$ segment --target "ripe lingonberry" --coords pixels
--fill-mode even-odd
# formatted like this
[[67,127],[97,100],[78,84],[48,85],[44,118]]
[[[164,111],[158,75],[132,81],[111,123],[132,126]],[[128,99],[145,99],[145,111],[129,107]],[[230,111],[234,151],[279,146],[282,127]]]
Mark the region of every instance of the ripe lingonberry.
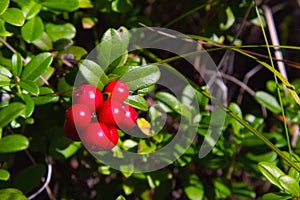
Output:
[[112,144],[115,146],[118,142],[119,137],[117,129],[114,127],[109,127],[110,132],[111,136],[111,140],[110,138]]
[[136,125],[136,120],[137,122],[138,115],[135,109],[131,106],[127,104],[122,104],[122,107],[124,111],[125,115],[123,119],[121,121],[117,121],[118,125],[119,128],[123,130],[128,130],[132,128]]
[[121,103],[117,101],[107,100],[108,101],[104,101],[102,105],[100,107],[98,111],[97,118],[98,116],[98,121],[104,123],[109,126],[113,126],[118,127],[117,122],[124,120],[125,116],[125,114],[123,110],[122,105]]
[[64,124],[63,131],[66,137],[74,141],[80,141],[80,138],[77,131],[76,127],[73,126],[68,123],[70,122],[65,121]]
[[73,104],[66,112],[66,123],[72,127],[76,127],[77,129],[81,129],[85,128],[90,124],[91,120],[91,112],[89,108],[86,105],[82,104]]
[[88,149],[95,152],[103,150],[109,150],[113,148],[114,146],[111,141],[111,134],[109,129],[105,124],[96,122],[98,123],[94,123],[90,124],[84,132],[81,138],[83,143],[86,147]]
[[121,81],[115,80],[117,81],[113,81],[107,84],[104,89],[104,93],[108,93],[109,97],[108,99],[116,100],[122,102],[126,100],[128,98],[129,94],[129,89],[126,83]]
[[76,89],[73,95],[73,103],[78,103],[87,105],[90,109],[92,111],[97,110],[103,102],[103,97],[102,93],[96,86],[88,84],[83,84],[85,85],[82,85]]

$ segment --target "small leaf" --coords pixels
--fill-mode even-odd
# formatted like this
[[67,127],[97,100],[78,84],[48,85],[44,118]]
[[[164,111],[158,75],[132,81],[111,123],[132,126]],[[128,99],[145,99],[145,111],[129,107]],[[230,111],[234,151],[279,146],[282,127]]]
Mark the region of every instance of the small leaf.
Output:
[[191,175],[187,178],[189,179],[189,183],[184,187],[184,191],[188,197],[189,199],[194,200],[201,200],[203,199],[204,191],[204,187],[199,178],[195,175]]
[[281,112],[281,108],[278,102],[275,97],[263,91],[259,91],[255,93],[254,97],[257,102],[264,106],[268,109],[274,113],[279,114]]
[[220,25],[220,29],[222,30],[226,30],[230,28],[234,23],[235,21],[235,17],[230,7],[231,6],[228,6],[225,11],[226,13],[227,19],[226,24],[222,23]]
[[262,197],[262,200],[289,200],[293,197],[291,195],[283,193],[266,193],[268,194],[264,194]]
[[15,119],[25,111],[25,105],[21,103],[17,102],[12,102],[14,103],[11,103],[7,106],[0,110],[0,128],[4,127],[9,124],[9,123]]
[[53,58],[51,54],[52,53],[44,52],[46,53],[41,53],[33,57],[30,61],[25,67],[22,73],[21,78],[21,79],[26,80],[32,80],[32,81],[39,77],[50,65],[52,62]]
[[280,176],[279,179],[278,178],[280,184],[285,192],[285,193],[292,194],[294,196],[299,196],[300,192],[300,189],[299,184],[294,178],[287,175],[282,175],[284,176]]
[[[241,129],[244,127],[239,123],[239,122],[234,119],[235,118],[230,117],[230,123],[232,126],[232,128],[235,134],[239,134]],[[229,107],[228,107],[231,112],[233,112],[233,113],[241,118],[242,118],[242,112],[238,104],[232,102],[232,103],[229,104]]]
[[131,95],[127,98],[126,103],[127,103],[135,108],[139,110],[147,111],[148,109],[148,104],[147,102],[142,96],[138,95]]
[[17,134],[11,134],[13,135],[8,135],[4,137],[0,140],[0,153],[11,153],[21,151],[27,149],[29,146],[29,141],[25,136]]
[[129,0],[114,0],[112,3],[112,10],[116,12],[123,13],[127,12],[131,10],[132,10],[133,6],[132,2]]
[[35,82],[30,80],[21,80],[19,83],[19,84],[21,87],[23,89],[32,94],[37,96],[39,93],[39,88]]
[[5,21],[0,18],[0,36],[8,37],[13,35],[13,34],[7,31],[5,25]]
[[75,37],[76,33],[76,29],[73,24],[69,23],[58,24],[48,23],[47,23],[45,27],[46,32],[50,38],[53,42],[57,41],[60,39],[72,39]]
[[50,38],[45,31],[44,33],[43,31],[41,38],[37,39],[38,40],[33,41],[33,44],[40,49],[46,51],[52,50],[53,46],[52,42]]
[[0,18],[6,22],[15,26],[22,26],[24,24],[25,20],[25,18],[21,10],[17,8],[8,8],[0,17]]
[[[35,80],[34,82],[39,86],[43,86],[45,84],[44,80],[49,80],[52,75],[54,74],[55,70],[55,68],[54,68],[50,66],[50,67],[47,68],[41,75],[42,76],[38,76],[40,77],[36,79]],[[43,77],[43,79],[42,81],[41,77]]]
[[34,17],[25,23],[24,26],[21,27],[21,34],[23,38],[27,43],[31,43],[36,40],[41,38],[44,30],[44,27],[42,19],[39,17]]
[[64,12],[64,11],[71,12],[77,10],[79,7],[79,1],[77,0],[46,0],[42,2],[42,5],[52,10]]
[[158,67],[154,65],[145,65],[147,66],[143,66],[132,68],[126,72],[123,76],[120,77],[120,80],[126,82],[131,91],[134,91],[138,89],[149,87],[149,86],[154,84],[159,80],[160,76],[160,71]]
[[121,195],[117,197],[116,200],[125,200],[127,199],[123,196]]
[[155,96],[155,98],[159,101],[160,101],[164,103],[168,106],[173,110],[179,114],[183,113],[182,112],[182,106],[181,104],[176,97],[169,93],[165,92],[157,92]]
[[3,200],[28,200],[28,198],[23,195],[23,194],[20,190],[13,188],[7,188],[5,189],[1,189],[0,192],[0,199]]
[[11,79],[8,77],[2,74],[0,74],[0,87],[9,86],[10,84]]
[[2,181],[6,181],[10,178],[10,174],[7,170],[3,169],[0,169],[0,180]]
[[34,110],[35,106],[33,99],[27,94],[22,94],[23,98],[23,102],[24,101],[26,105],[26,109],[25,113],[24,118],[29,118],[32,114]]
[[35,97],[32,97],[33,100],[36,105],[41,105],[49,103],[57,100],[58,98],[57,96],[51,88],[47,87],[40,87],[40,92],[39,96]]
[[1,0],[0,3],[0,15],[2,15],[7,9],[9,5],[10,1],[11,0]]
[[79,70],[85,79],[91,84],[97,86],[101,91],[104,87],[109,81],[108,77],[106,75],[101,67],[96,63],[92,61],[88,60],[85,60],[79,64]]
[[30,19],[36,16],[40,11],[42,7],[42,5],[37,3],[34,1],[30,1],[30,3],[24,6],[22,6],[22,11],[24,15],[27,18],[25,19]]
[[12,57],[12,72],[15,77],[18,76],[20,76],[22,72],[23,64],[22,57],[20,53],[14,53]]
[[277,167],[273,164],[268,162],[260,162],[258,165],[258,167],[261,172],[272,184],[276,185],[279,189],[283,190],[283,188],[280,183],[278,178],[284,175],[285,175],[284,172]]

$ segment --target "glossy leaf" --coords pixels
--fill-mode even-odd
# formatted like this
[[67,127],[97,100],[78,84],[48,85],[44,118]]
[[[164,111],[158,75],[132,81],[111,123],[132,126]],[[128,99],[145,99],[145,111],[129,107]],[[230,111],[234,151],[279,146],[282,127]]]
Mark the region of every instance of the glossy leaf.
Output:
[[24,117],[27,118],[29,118],[32,114],[35,108],[35,105],[33,100],[32,97],[27,94],[22,94],[23,98],[23,102],[24,101],[26,105],[26,109]]
[[47,51],[51,50],[53,47],[53,46],[52,42],[50,38],[45,31],[44,33],[43,31],[41,38],[37,39],[38,40],[33,41],[33,44],[37,47],[42,50]]
[[291,195],[283,193],[268,193],[264,195],[263,195],[261,199],[264,200],[289,200],[293,197]]
[[46,169],[44,165],[40,164],[34,164],[24,170],[14,179],[12,181],[11,185],[23,191],[25,193],[23,194],[28,194],[35,188],[40,185],[42,177],[44,177],[46,173]]
[[25,105],[21,103],[17,102],[13,102],[15,103],[10,103],[9,105],[5,107],[1,110],[0,111],[0,128],[4,127],[10,123],[12,121],[22,114],[25,110]]
[[31,19],[37,15],[40,11],[42,7],[42,5],[37,3],[34,1],[30,1],[30,3],[24,6],[22,6],[22,11],[27,20],[30,19]]
[[278,168],[278,167],[271,163],[267,162],[260,162],[258,165],[258,167],[261,172],[271,183],[275,185],[282,190],[283,190],[283,188],[279,181],[279,177],[283,176],[285,175],[283,171]]
[[33,57],[30,61],[25,67],[22,73],[21,78],[21,79],[26,80],[32,80],[32,81],[39,77],[50,65],[52,62],[53,58],[51,54],[52,53],[44,52],[46,53],[41,53]]
[[79,64],[79,70],[85,79],[91,84],[97,86],[101,91],[104,87],[109,81],[108,77],[106,75],[101,67],[96,63],[92,61],[88,60],[85,60]]
[[188,185],[184,187],[184,191],[188,197],[189,199],[194,200],[202,200],[204,195],[204,187],[199,178],[195,175],[190,175],[188,179],[189,181]]
[[299,184],[294,178],[287,175],[282,175],[284,176],[280,176],[278,180],[283,189],[286,193],[291,194],[295,196],[299,196],[300,192],[300,189]]
[[1,0],[0,3],[0,15],[2,15],[7,9],[9,5],[10,1],[11,0]]
[[47,23],[45,26],[45,28],[46,32],[50,38],[53,42],[57,41],[61,39],[72,39],[75,37],[76,33],[76,29],[73,24],[69,23],[57,24],[51,23]]
[[123,196],[121,195],[117,197],[116,200],[125,200],[127,199]]
[[179,114],[183,113],[182,112],[182,106],[181,104],[176,97],[169,93],[165,92],[157,92],[155,96],[155,98],[159,101],[160,101],[164,103],[168,106],[173,110]]
[[44,30],[44,27],[42,19],[39,17],[34,17],[25,23],[24,26],[21,27],[21,34],[23,38],[27,43],[31,43],[36,40],[41,38]]
[[2,181],[6,181],[10,178],[10,174],[7,170],[3,169],[0,169],[0,180]]
[[79,1],[77,0],[71,0],[73,1],[67,0],[46,0],[42,2],[42,5],[52,10],[64,12],[64,11],[71,12],[77,10],[79,7]]
[[29,199],[25,196],[23,194],[20,190],[13,188],[4,188],[6,189],[1,189],[0,192],[0,199],[5,200],[27,200]]
[[159,80],[160,76],[160,71],[158,67],[154,65],[147,65],[145,66],[141,66],[136,68],[132,68],[126,72],[123,76],[120,77],[120,80],[126,82],[131,91],[135,91],[135,90],[144,88],[149,87],[149,86],[154,84]]
[[225,11],[227,18],[227,20],[225,24],[223,23],[220,24],[220,29],[222,30],[226,30],[230,28],[234,23],[235,21],[235,17],[232,11],[230,6],[228,6]]
[[0,144],[0,153],[11,153],[21,151],[27,149],[29,146],[29,141],[25,136],[17,134],[11,134],[13,135],[8,135],[2,138],[1,137]]
[[[47,80],[47,82],[54,73],[55,72],[55,68],[50,66],[50,67],[47,68],[41,75],[41,76],[34,81],[38,86],[43,86],[45,84],[44,80]],[[42,75],[43,79],[42,81],[41,77]]]
[[0,18],[0,36],[3,36],[8,37],[13,35],[13,34],[7,31],[5,25],[5,21]]
[[259,103],[264,106],[268,109],[274,113],[279,114],[281,112],[281,108],[278,102],[275,97],[263,91],[260,91],[256,92],[254,97],[258,103]]
[[124,55],[126,58],[127,54],[127,48],[126,44],[118,31],[114,29],[108,29],[104,34],[102,38],[100,43],[97,48],[98,52],[98,61],[100,65],[104,69],[108,71],[111,71],[116,67],[121,64],[124,59]]
[[[230,118],[230,123],[232,126],[232,128],[235,134],[239,134],[240,131],[243,127],[240,123],[233,118]],[[230,111],[234,113],[238,116],[242,118],[242,112],[239,106],[235,103],[230,103],[228,109],[229,107]]]
[[113,11],[122,13],[130,11],[133,7],[133,3],[129,0],[115,0],[113,1],[112,2],[112,9]]
[[30,80],[21,80],[19,83],[19,84],[21,87],[23,89],[32,94],[37,96],[39,93],[39,88],[35,82]]
[[0,87],[7,86],[11,85],[10,84],[11,79],[5,75],[1,74],[0,75]]
[[23,63],[22,58],[20,53],[14,53],[12,57],[12,72],[14,76],[20,76],[22,71],[23,65]]
[[57,96],[51,88],[47,87],[40,87],[40,92],[39,96],[35,97],[32,97],[33,100],[36,105],[41,105],[56,101],[58,97]]
[[148,109],[148,104],[147,102],[142,96],[138,95],[131,95],[127,98],[126,102],[135,108],[139,110],[147,111]]
[[21,10],[17,8],[8,8],[0,17],[0,18],[6,22],[15,26],[22,26],[24,24],[25,20],[25,18]]

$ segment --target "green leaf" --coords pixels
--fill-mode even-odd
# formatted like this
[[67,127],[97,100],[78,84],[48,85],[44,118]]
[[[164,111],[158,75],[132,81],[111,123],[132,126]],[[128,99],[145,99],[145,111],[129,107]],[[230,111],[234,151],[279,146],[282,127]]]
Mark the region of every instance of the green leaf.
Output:
[[71,12],[77,10],[79,7],[79,1],[77,0],[46,0],[42,2],[42,5],[50,9],[55,11],[59,11],[64,12],[64,11]]
[[147,141],[143,139],[140,139],[139,146],[139,153],[142,154],[148,154],[155,151],[156,149],[156,145],[150,141]]
[[30,80],[21,80],[19,83],[19,84],[21,87],[23,89],[32,94],[37,96],[39,93],[39,88],[35,82]]
[[85,79],[91,84],[97,86],[101,91],[104,87],[109,81],[108,77],[106,75],[101,67],[96,63],[90,60],[83,60],[79,65],[79,70]]
[[117,197],[116,200],[125,200],[127,199],[123,196],[121,195]]
[[12,72],[15,77],[18,76],[20,76],[22,72],[23,64],[22,57],[20,53],[14,53],[12,57]]
[[11,74],[10,70],[3,66],[0,66],[0,74],[7,77],[12,78],[12,72]]
[[165,92],[157,92],[155,96],[155,99],[164,103],[173,110],[179,114],[183,113],[182,112],[182,105],[175,96],[169,93]]
[[54,74],[55,70],[55,68],[50,66],[51,67],[49,67],[42,73],[40,77],[35,80],[34,82],[39,86],[43,86],[45,83],[41,78],[41,76],[42,76],[44,80],[49,80],[52,75]]
[[268,193],[266,195],[265,193],[262,197],[262,200],[288,200],[292,198],[292,196],[288,194],[282,193]]
[[274,113],[279,114],[281,112],[281,108],[278,102],[275,97],[263,91],[259,91],[255,93],[254,97],[257,102],[264,106],[268,109]]
[[4,127],[10,123],[12,121],[22,114],[25,110],[25,105],[21,103],[17,102],[12,102],[14,103],[11,103],[7,106],[0,110],[0,128]]
[[50,38],[53,42],[57,41],[61,39],[72,39],[75,37],[76,33],[76,29],[73,24],[69,23],[58,24],[48,23],[45,26],[46,33],[47,33]]
[[188,184],[188,185],[184,187],[184,191],[190,200],[202,200],[204,195],[204,189],[203,185],[200,180],[196,175],[190,175],[188,178],[189,183]]
[[6,181],[10,178],[10,174],[7,170],[3,169],[0,169],[0,180],[2,181]]
[[5,75],[1,74],[0,75],[0,87],[9,86],[10,84],[11,79]]
[[45,31],[44,33],[43,31],[41,38],[37,39],[38,40],[33,41],[33,44],[40,49],[44,51],[48,51],[52,50],[53,46],[52,42],[50,38]]
[[129,69],[123,76],[121,76],[119,80],[126,82],[128,86],[131,91],[134,91],[138,89],[149,87],[149,86],[154,84],[159,80],[160,76],[160,71],[158,67],[154,65],[145,65],[147,66],[142,66]]
[[40,164],[35,164],[31,166],[22,171],[15,179],[13,179],[11,184],[12,186],[17,188],[24,192],[24,194],[28,194],[35,188],[40,185],[42,177],[45,176],[46,170],[44,165]]
[[30,3],[28,5],[22,6],[22,11],[27,20],[30,19],[31,19],[37,15],[40,11],[42,7],[42,5],[37,3],[34,1],[30,1]]
[[292,194],[294,196],[299,196],[300,192],[300,189],[299,184],[294,178],[287,175],[284,175],[280,176],[278,180],[280,184],[285,192],[285,193]]
[[270,182],[276,186],[280,189],[283,190],[283,188],[279,181],[279,179],[280,177],[285,175],[284,172],[277,167],[273,164],[268,162],[260,162],[258,165],[258,167],[261,172],[268,180]]
[[0,153],[11,153],[21,151],[27,149],[29,146],[29,141],[25,136],[17,134],[11,134],[13,135],[8,135],[4,137],[1,138],[0,143]]
[[5,21],[0,18],[0,36],[7,37],[14,35],[13,34],[7,31],[5,25]]
[[127,44],[120,34],[121,33],[116,30],[111,28],[106,31],[103,36],[100,43],[97,48],[99,56],[98,57],[98,61],[100,65],[104,69],[108,71],[112,71],[113,69],[119,65],[124,61],[124,57],[127,57]]
[[32,97],[33,100],[36,105],[41,105],[56,101],[58,98],[57,96],[51,88],[47,87],[40,87],[40,92],[39,96],[35,97]]
[[130,105],[139,110],[147,111],[148,109],[148,104],[147,102],[142,96],[138,95],[131,95],[127,98],[126,102]]
[[231,191],[228,185],[225,181],[220,178],[217,178],[214,183],[214,188],[217,200],[218,199],[224,199],[228,198],[231,194]]
[[0,190],[0,199],[3,200],[28,200],[28,198],[24,196],[22,192],[20,190],[13,188],[8,188]]
[[129,0],[114,0],[112,3],[112,10],[116,12],[122,13],[127,12],[131,10],[132,10],[133,6],[132,2]]
[[[239,134],[241,129],[244,127],[239,123],[239,122],[234,119],[235,118],[230,117],[230,123],[232,126],[232,128],[235,134]],[[233,103],[230,103],[229,107],[228,107],[230,111],[237,115],[238,116],[242,118],[242,112],[238,104],[231,102]]]
[[0,15],[2,15],[7,9],[9,5],[10,1],[11,0],[1,0],[0,3]]
[[8,8],[0,17],[1,19],[10,24],[16,26],[22,26],[24,23],[25,22],[25,18],[21,10],[17,8]]
[[46,53],[41,53],[33,57],[30,61],[25,67],[22,73],[21,78],[21,79],[26,80],[32,80],[32,81],[39,77],[50,65],[52,62],[53,58],[51,54],[52,53],[44,52]]
[[75,58],[71,58],[77,61],[79,61],[83,56],[88,54],[88,53],[84,48],[77,46],[72,46],[60,52],[59,55],[60,58],[63,59],[63,56],[66,55],[73,55],[71,56]]
[[58,149],[57,147],[56,151],[64,157],[64,159],[67,159],[74,155],[81,147],[81,142],[73,142],[71,143],[66,147],[62,149]]
[[226,13],[227,19],[226,24],[222,23],[220,23],[220,29],[223,30],[227,30],[233,25],[235,21],[235,17],[230,7],[231,6],[228,6],[225,11]]
[[27,94],[22,94],[23,98],[23,102],[24,101],[26,105],[26,109],[25,113],[24,118],[29,118],[32,114],[34,110],[35,106],[33,99]]
[[44,27],[42,19],[39,17],[34,17],[25,23],[25,25],[21,27],[21,34],[23,38],[27,43],[31,43],[36,40],[41,38],[44,30]]

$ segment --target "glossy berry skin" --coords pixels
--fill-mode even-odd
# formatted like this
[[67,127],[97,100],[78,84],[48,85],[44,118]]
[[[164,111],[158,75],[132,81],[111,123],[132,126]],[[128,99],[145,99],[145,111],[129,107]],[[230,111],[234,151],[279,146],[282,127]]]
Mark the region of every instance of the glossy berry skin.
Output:
[[91,120],[91,112],[89,108],[86,105],[82,104],[73,104],[66,112],[66,123],[70,126],[74,128],[76,127],[78,129],[83,129],[87,127],[90,124]]
[[135,109],[131,106],[126,104],[122,104],[122,108],[123,108],[125,114],[124,119],[119,122],[118,123],[119,128],[123,130],[128,130],[132,128],[136,125],[136,122],[138,118],[138,115]]
[[95,152],[99,151],[108,150],[112,149],[114,146],[111,141],[111,134],[109,129],[105,124],[96,122],[89,125],[82,135],[81,139],[82,139],[83,144],[85,145],[88,150]]
[[73,95],[73,103],[75,103],[84,104],[88,106],[91,111],[94,111],[98,109],[103,102],[103,97],[102,93],[96,86],[89,84],[86,84],[82,85],[76,89]]
[[111,139],[110,139],[112,144],[113,144],[114,147],[118,142],[119,137],[117,129],[114,127],[109,127],[109,128]]
[[108,101],[104,101],[104,102],[101,106],[98,111],[97,118],[98,116],[98,121],[104,123],[109,126],[116,127],[118,126],[118,122],[123,121],[125,117],[125,114],[121,103],[117,101],[107,100]]
[[66,137],[74,141],[80,141],[80,138],[76,129],[77,128],[71,125],[66,121],[64,123],[63,131]]
[[108,99],[116,100],[122,102],[126,100],[128,98],[129,94],[129,89],[126,83],[121,81],[115,80],[117,81],[113,81],[107,84],[104,89],[104,93],[108,93],[109,94],[109,98]]

